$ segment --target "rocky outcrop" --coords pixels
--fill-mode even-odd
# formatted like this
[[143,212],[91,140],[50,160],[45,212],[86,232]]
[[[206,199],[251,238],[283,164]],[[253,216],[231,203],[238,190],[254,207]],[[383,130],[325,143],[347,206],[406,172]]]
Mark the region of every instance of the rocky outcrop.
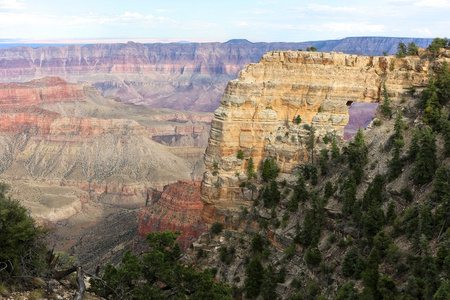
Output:
[[[348,123],[348,107],[354,102],[365,102],[374,103],[382,101],[382,86],[385,84],[391,99],[400,99],[410,86],[415,86],[419,88],[426,85],[431,69],[439,66],[439,61],[430,62],[417,56],[402,58],[391,56],[376,57],[349,55],[341,53],[281,52],[276,51],[264,55],[258,64],[251,64],[240,72],[238,79],[230,81],[221,100],[221,106],[216,110],[205,158],[206,170],[202,184],[202,199],[205,204],[203,216],[206,221],[219,220],[232,225],[237,223],[231,219],[237,216],[242,207],[248,206],[254,195],[243,182],[247,181],[247,167],[251,157],[257,171],[266,157],[275,158],[283,173],[291,173],[297,164],[310,160],[310,145],[313,140],[316,153],[321,148],[330,146],[323,143],[323,136],[342,138],[344,126]],[[237,159],[238,151],[243,151],[244,159]],[[302,119],[301,123],[297,125],[297,115]],[[310,137],[313,128],[315,137]]]
[[23,47],[0,49],[0,82],[28,81],[45,76],[59,76],[71,82],[89,82],[102,91],[103,96],[118,99],[122,102],[181,110],[202,111],[214,111],[219,105],[221,95],[228,81],[237,77],[237,72],[249,63],[257,62],[265,52],[276,50],[296,50],[314,46],[320,51],[342,51],[347,53],[374,54],[381,55],[383,51],[394,53],[399,42],[407,43],[412,42],[421,47],[426,47],[432,39],[385,38],[369,37],[361,37],[338,40],[295,43],[254,43],[244,40],[234,40],[224,43],[195,43],[141,44],[130,42],[126,44],[101,44],[80,46],[76,45],[61,47],[52,46],[35,48]]
[[139,215],[138,228],[139,235],[143,240],[148,233],[167,230],[180,231],[181,233],[177,240],[182,249],[186,249],[205,231],[206,227],[201,218],[201,212],[203,208],[203,204],[200,198],[200,182],[196,182],[178,181],[177,183],[171,184],[165,187],[163,192],[159,195],[153,195],[152,204],[148,207],[140,211]]

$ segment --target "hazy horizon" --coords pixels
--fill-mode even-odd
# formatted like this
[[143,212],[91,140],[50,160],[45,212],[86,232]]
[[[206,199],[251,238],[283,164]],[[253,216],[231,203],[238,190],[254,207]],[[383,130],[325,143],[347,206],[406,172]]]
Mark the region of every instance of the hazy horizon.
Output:
[[170,0],[165,2],[140,0],[124,2],[114,2],[103,0],[80,0],[76,2],[60,0],[0,0],[0,40],[8,40],[12,43],[51,44],[78,44],[134,41],[143,43],[158,42],[224,42],[231,39],[247,39],[253,42],[297,42],[341,39],[346,37],[373,36],[426,38],[445,37],[450,24],[447,17],[450,10],[450,0],[385,0],[369,3],[353,0],[345,0],[337,2],[329,0],[315,1],[275,0],[269,1],[259,0],[216,2],[201,0],[190,2],[178,0]]

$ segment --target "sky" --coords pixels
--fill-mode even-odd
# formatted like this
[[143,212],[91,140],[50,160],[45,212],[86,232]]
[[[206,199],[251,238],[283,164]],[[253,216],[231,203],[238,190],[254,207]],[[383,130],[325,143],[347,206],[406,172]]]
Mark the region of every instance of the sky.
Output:
[[247,39],[253,42],[273,42],[277,41],[294,42],[335,39],[356,36],[421,37],[425,38],[450,37],[450,0],[384,0],[370,1],[330,0],[324,1],[278,0],[158,0],[33,0],[0,0],[0,39],[4,42],[42,43],[84,43],[121,41],[150,42],[172,42],[185,41],[208,42],[215,41],[222,42],[232,39]]

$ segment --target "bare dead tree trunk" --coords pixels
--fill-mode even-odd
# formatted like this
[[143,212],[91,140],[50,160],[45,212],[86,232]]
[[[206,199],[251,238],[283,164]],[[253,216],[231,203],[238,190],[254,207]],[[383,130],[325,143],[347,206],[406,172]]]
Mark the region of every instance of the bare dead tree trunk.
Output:
[[76,281],[78,286],[78,289],[73,299],[74,300],[82,300],[83,298],[84,293],[86,290],[86,286],[84,282],[83,275],[83,271],[81,266],[78,266],[77,269],[77,277]]
[[74,266],[70,268],[65,270],[60,271],[56,270],[53,273],[52,278],[56,280],[59,280],[67,276],[76,271],[77,271],[77,267],[75,266]]

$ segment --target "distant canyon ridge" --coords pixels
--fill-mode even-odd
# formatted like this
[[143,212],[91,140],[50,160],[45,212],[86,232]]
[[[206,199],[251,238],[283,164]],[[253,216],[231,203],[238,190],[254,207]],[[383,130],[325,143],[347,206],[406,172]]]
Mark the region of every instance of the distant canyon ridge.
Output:
[[395,53],[399,42],[407,43],[414,42],[418,47],[426,48],[433,39],[376,37],[356,37],[335,40],[293,43],[252,43],[246,40],[233,40],[223,43],[168,43],[140,44],[132,42],[125,44],[95,44],[82,46],[74,45],[60,47],[52,46],[33,48],[24,46],[11,48],[0,49],[0,82],[24,82],[47,76],[58,76],[70,82],[85,82],[93,85],[101,91],[103,97],[115,99],[120,102],[157,108],[167,108],[186,111],[213,112],[220,104],[220,99],[228,81],[237,78],[238,72],[248,64],[258,62],[265,53],[276,50],[304,50],[308,47],[313,47],[322,52],[342,52],[351,54],[380,55],[384,52],[391,54]]

